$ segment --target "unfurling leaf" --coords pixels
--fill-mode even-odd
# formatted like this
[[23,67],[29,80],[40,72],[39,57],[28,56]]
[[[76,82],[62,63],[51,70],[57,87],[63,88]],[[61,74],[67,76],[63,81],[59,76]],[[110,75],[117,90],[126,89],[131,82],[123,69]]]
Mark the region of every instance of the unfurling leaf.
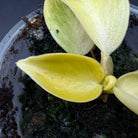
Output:
[[103,90],[107,92],[108,93],[112,93],[113,94],[112,90],[115,85],[117,81],[117,80],[114,76],[110,75],[108,76],[106,76],[103,82]]
[[46,0],[44,6],[44,16],[46,21],[47,27],[48,25],[49,30],[53,37],[57,42],[66,52],[71,53],[83,55],[87,54],[92,48],[94,44],[85,31],[76,17],[69,7],[60,0]]
[[39,56],[27,58],[28,59],[21,60],[17,62],[18,67],[19,67],[25,72],[37,83],[44,89],[50,93],[56,96],[65,100],[76,102],[85,102],[93,100],[100,96],[102,92],[102,82],[104,78],[105,75],[103,70],[99,63],[95,60],[91,58],[83,56],[71,54],[64,54],[58,53],[60,54],[47,54]]
[[128,0],[61,0],[65,3],[70,7],[75,14],[78,19],[82,25],[93,41],[105,55],[109,55],[119,46],[122,41],[124,37],[128,26],[129,16],[129,4]]
[[119,78],[116,85],[113,90],[116,97],[125,105],[131,110],[137,114],[138,114],[138,71],[136,72],[129,73],[124,75]]

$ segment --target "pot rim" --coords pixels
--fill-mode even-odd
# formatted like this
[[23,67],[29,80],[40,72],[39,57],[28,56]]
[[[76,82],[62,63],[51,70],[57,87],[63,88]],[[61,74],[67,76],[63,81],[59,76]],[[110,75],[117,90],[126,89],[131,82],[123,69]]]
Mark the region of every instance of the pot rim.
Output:
[[[26,23],[22,20],[21,20],[15,24],[5,36],[0,43],[0,50],[1,48],[0,55],[0,69],[1,71],[1,67],[4,59],[5,52],[9,51],[8,50],[13,44],[17,39],[18,37],[22,32],[26,26]],[[39,12],[42,13],[42,8],[38,8],[40,9],[37,9],[33,11],[26,16],[24,17],[27,17],[29,19],[33,18],[37,16],[38,16],[37,11],[41,11]]]
[[130,11],[132,14],[136,14],[137,18],[138,16],[138,6],[131,4],[130,5]]
[[[21,36],[22,32],[26,26],[26,24],[23,20],[19,20],[21,21],[17,22],[17,25],[16,23],[14,27],[13,25],[13,29],[12,27],[11,29],[2,40],[0,43],[0,74],[2,70],[2,69],[6,56],[6,54],[11,47],[15,42],[17,40],[18,40],[20,34]],[[37,16],[38,16],[38,12],[39,10],[41,14],[42,13],[42,9],[40,8],[36,10],[35,10],[27,15],[26,17],[29,19],[33,18]],[[17,115],[16,114],[15,118],[17,126],[17,134],[20,135],[21,138],[22,138],[22,134],[19,126],[20,122],[19,121],[20,117]],[[0,138],[2,134],[1,129],[1,125],[0,127]]]

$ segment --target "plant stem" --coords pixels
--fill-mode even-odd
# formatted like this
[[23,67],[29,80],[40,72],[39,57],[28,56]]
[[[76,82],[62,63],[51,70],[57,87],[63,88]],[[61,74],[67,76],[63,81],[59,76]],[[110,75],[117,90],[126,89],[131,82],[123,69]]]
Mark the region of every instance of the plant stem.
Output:
[[101,65],[103,68],[105,72],[106,77],[108,75],[113,75],[113,64],[112,57],[101,52]]

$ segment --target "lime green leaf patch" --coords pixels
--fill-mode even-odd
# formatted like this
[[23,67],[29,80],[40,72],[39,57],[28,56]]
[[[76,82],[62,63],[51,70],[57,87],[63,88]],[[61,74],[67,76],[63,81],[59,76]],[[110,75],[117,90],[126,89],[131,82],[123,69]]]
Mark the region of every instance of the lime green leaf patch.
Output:
[[92,41],[84,30],[74,14],[68,6],[59,0],[46,0],[44,6],[44,16],[46,21],[47,27],[48,25],[49,30],[53,37],[57,42],[66,52],[71,53],[84,55],[88,53],[92,48],[94,44],[93,43]]
[[109,55],[119,46],[122,41],[124,37],[128,26],[129,16],[129,4],[128,0],[61,0],[64,2],[71,8],[81,23],[82,25],[93,41],[99,48],[103,53]]
[[[116,83],[117,80],[114,76],[111,75],[109,75],[105,77],[104,82],[103,82],[103,87],[104,89],[103,90],[106,91],[107,93],[111,93],[112,92],[113,93],[112,90]],[[111,91],[111,92],[110,92]]]
[[129,73],[124,75],[119,78],[116,85],[113,90],[116,97],[125,105],[131,110],[137,114],[138,114],[138,72],[131,72],[133,73]]
[[25,72],[44,89],[48,91],[50,93],[56,96],[65,100],[76,102],[85,102],[93,100],[97,98],[102,92],[102,86],[101,84],[104,78],[104,72],[102,68],[99,63],[95,60],[91,58],[83,56],[70,54],[48,54],[44,55],[33,57],[28,58],[24,60],[21,60],[17,62],[18,67],[19,67]]

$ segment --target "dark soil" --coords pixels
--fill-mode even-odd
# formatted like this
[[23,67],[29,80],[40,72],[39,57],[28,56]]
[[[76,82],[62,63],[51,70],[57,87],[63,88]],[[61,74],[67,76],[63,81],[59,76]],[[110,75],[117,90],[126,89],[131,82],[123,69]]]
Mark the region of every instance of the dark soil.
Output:
[[13,87],[11,83],[8,84],[8,86],[5,86],[6,82],[8,78],[3,78],[2,84],[2,88],[0,88],[0,120],[1,124],[0,122],[0,127],[4,128],[2,129],[2,133],[4,134],[2,137],[2,138],[11,137],[13,136],[17,138],[20,136],[17,133],[17,126],[14,115],[15,115],[15,114],[18,109],[16,106],[14,109],[13,104],[11,99],[13,98],[13,94],[12,94],[13,92],[12,87]]
[[57,98],[49,94],[40,88],[39,86],[35,85],[33,81],[26,76],[27,80],[25,79],[26,88],[23,93],[20,97],[20,100],[23,104],[23,119],[21,125],[22,131],[25,138],[31,137],[35,138],[36,137],[54,137],[58,138],[71,137],[77,138],[81,137],[85,137],[89,138],[97,134],[110,138],[133,138],[138,136],[137,130],[138,128],[138,117],[134,113],[129,110],[123,105],[112,95],[109,96],[107,103],[104,103],[100,100],[96,100],[88,103],[80,104],[73,103],[64,101]]

